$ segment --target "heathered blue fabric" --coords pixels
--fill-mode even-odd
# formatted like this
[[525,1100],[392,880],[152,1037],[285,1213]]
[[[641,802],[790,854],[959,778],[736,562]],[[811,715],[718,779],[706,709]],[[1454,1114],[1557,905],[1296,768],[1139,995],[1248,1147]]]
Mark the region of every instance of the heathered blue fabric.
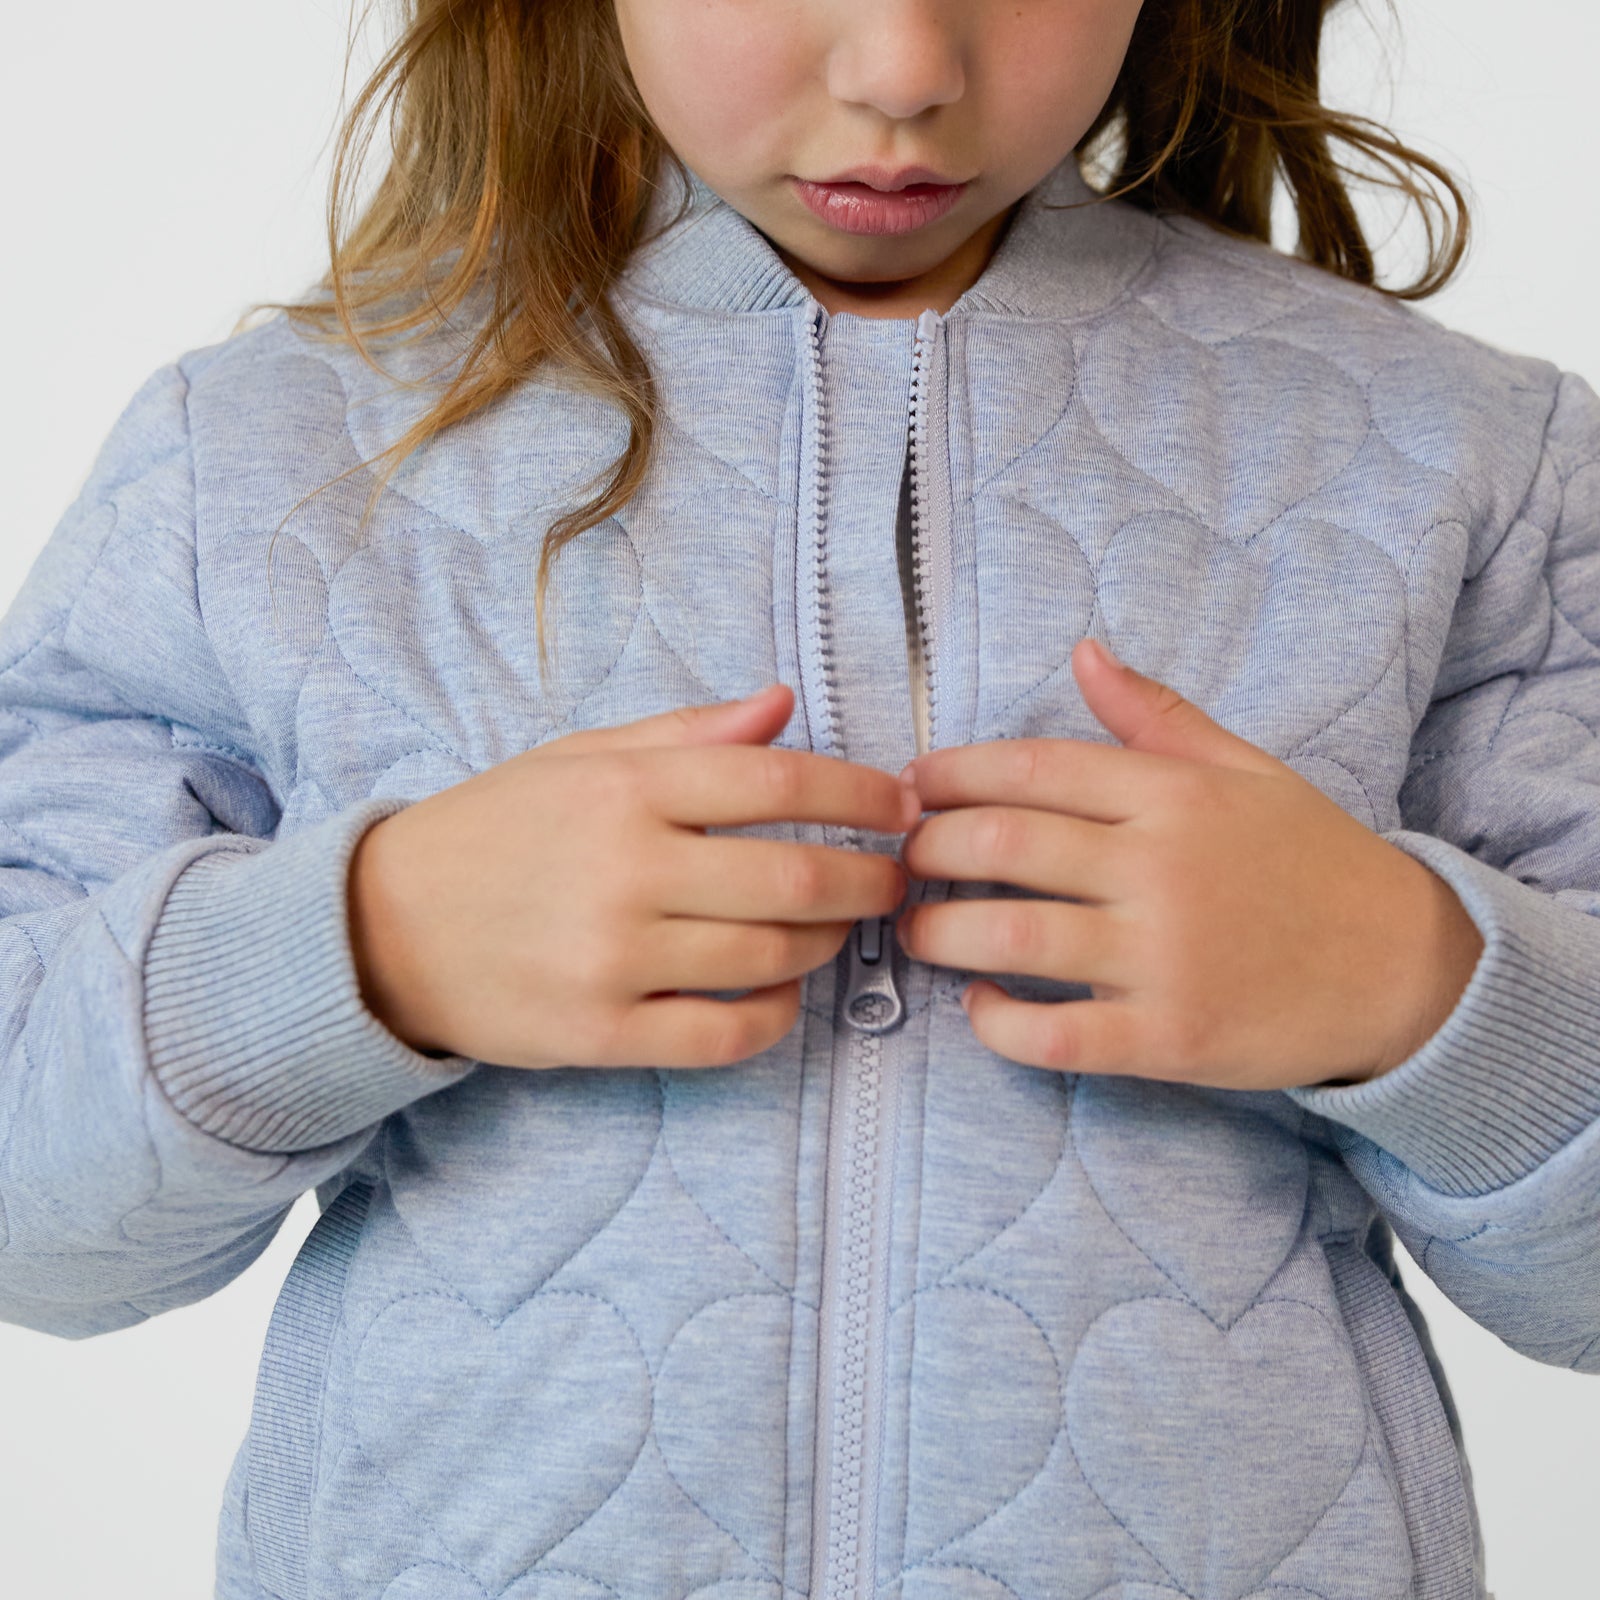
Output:
[[[528,384],[408,460],[358,536],[369,473],[300,498],[389,443],[432,400],[278,318],[160,368],[137,392],[0,626],[0,1317],[72,1338],[109,1332],[210,1294],[248,1267],[308,1187],[327,1207],[281,1293],[219,1529],[217,1594],[228,1600],[843,1600],[1390,1600],[1481,1596],[1481,1551],[1451,1409],[1388,1264],[1391,1229],[1454,1300],[1519,1352],[1567,1368],[1600,1368],[1600,401],[1581,379],[1444,330],[1421,313],[1203,225],[1094,204],[1069,164],[1028,197],[979,283],[925,327],[819,311],[759,231],[695,181],[689,212],[639,250],[618,299],[662,382],[660,446],[641,494],[562,554],[550,602],[558,670],[540,686],[532,612],[540,538],[625,442],[619,414],[553,379]],[[981,1047],[957,1001],[971,975],[894,957],[907,1019],[872,1046],[841,1020],[843,956],[808,976],[799,1022],[773,1049],[731,1068],[525,1071],[410,1051],[360,1003],[343,888],[353,844],[376,820],[551,738],[789,682],[799,703],[777,742],[899,769],[914,743],[893,522],[916,362],[934,745],[1038,735],[1106,742],[1066,663],[1089,633],[1285,763],[1456,889],[1487,945],[1455,1012],[1413,1059],[1366,1086],[1252,1095],[1039,1071]],[[449,377],[462,324],[387,354],[398,375]],[[893,851],[897,839],[785,822],[743,832]],[[1012,992],[1072,1000],[1085,987],[1013,974]],[[929,899],[1020,893],[1013,885],[930,882]]]

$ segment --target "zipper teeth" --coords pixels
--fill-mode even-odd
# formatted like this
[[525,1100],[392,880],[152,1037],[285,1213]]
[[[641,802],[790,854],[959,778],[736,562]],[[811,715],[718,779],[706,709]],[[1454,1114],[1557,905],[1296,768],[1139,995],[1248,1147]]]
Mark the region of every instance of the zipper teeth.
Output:
[[[838,1374],[833,1384],[825,1382],[818,1399],[827,1408],[829,1492],[825,1517],[815,1533],[826,1540],[821,1562],[813,1551],[812,1587],[821,1600],[843,1600],[854,1593],[860,1533],[862,1405],[866,1374],[864,1280],[871,1242],[872,1207],[863,1205],[862,1145],[876,1138],[878,1039],[851,1029],[844,1081],[833,1084],[833,1093],[843,1097],[844,1117],[830,1141],[826,1233],[839,1229],[843,1258],[831,1272],[825,1265],[822,1307],[829,1309],[822,1337],[821,1359]],[[827,411],[822,371],[821,332],[827,313],[819,304],[807,319],[814,418],[812,521],[815,545],[813,594],[821,672],[817,725],[827,750],[836,754],[840,748],[834,710],[838,690],[826,572],[827,499],[826,482]],[[848,848],[859,843],[859,829],[847,826],[841,829]],[[859,927],[851,928],[849,940],[859,938]],[[836,1191],[834,1172],[845,1180]]]
[[911,514],[913,591],[926,700],[927,739],[929,745],[933,745],[933,717],[935,662],[930,645],[928,592],[931,584],[927,543],[923,522],[921,483],[922,463],[927,447],[928,340],[919,327],[914,347],[910,412],[911,450]]
[[839,1310],[842,1348],[846,1351],[835,1415],[842,1424],[834,1436],[830,1555],[825,1596],[841,1598],[855,1594],[862,1532],[861,1523],[864,1414],[870,1307],[868,1273],[873,1242],[873,1191],[876,1171],[882,1046],[881,1036],[859,1034],[852,1040],[851,1053],[856,1068],[849,1140],[850,1185],[845,1215],[849,1219],[842,1279],[848,1290]]
[[[833,712],[837,694],[836,666],[832,635],[832,619],[826,581],[827,533],[827,490],[824,466],[828,441],[828,420],[822,375],[820,330],[826,311],[820,305],[807,320],[815,419],[815,468],[811,485],[813,526],[815,530],[814,600],[817,616],[822,679],[822,703],[819,717],[827,749],[836,752],[840,746]],[[859,830],[852,826],[840,825],[847,848],[859,843]]]

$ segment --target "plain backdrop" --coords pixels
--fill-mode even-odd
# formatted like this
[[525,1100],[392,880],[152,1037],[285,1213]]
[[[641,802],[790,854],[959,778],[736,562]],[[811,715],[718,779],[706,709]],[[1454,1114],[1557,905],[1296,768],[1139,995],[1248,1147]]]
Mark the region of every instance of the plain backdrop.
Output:
[[[248,302],[297,294],[323,271],[325,194],[346,49],[349,0],[82,0],[73,6],[10,6],[0,58],[0,140],[6,175],[0,298],[9,310],[0,435],[6,493],[0,543],[0,607],[5,605],[79,487],[106,432],[143,379],[181,352],[223,339]],[[257,1358],[276,1291],[316,1213],[310,1194],[296,1205],[271,1249],[240,1279],[209,1300],[112,1335],[75,1343],[0,1324],[0,1593],[23,1600],[202,1600],[212,1594],[215,1525],[224,1477],[246,1426]],[[1330,100],[1381,116],[1471,180],[1478,224],[1472,258],[1459,282],[1426,306],[1440,320],[1501,346],[1550,358],[1600,384],[1600,317],[1594,308],[1600,233],[1594,198],[1593,71],[1600,54],[1600,13],[1584,0],[1398,0],[1399,36],[1383,0],[1336,23],[1326,77]],[[1548,1600],[1596,1593],[1592,1520],[1600,1503],[1600,1379],[1535,1365],[1473,1324],[1409,1270],[1458,1396],[1485,1523],[1490,1581],[1498,1600]],[[350,99],[377,50],[369,37],[351,74]],[[1404,234],[1379,259],[1405,260]]]

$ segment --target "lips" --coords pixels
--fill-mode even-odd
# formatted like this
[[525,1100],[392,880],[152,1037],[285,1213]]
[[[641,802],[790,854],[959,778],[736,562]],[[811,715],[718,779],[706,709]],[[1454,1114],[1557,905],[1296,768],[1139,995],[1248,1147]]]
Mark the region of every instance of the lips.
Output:
[[[797,196],[815,216],[839,231],[859,235],[905,234],[926,226],[948,214],[959,201],[969,184],[920,177],[929,169],[909,168],[890,173],[884,169],[858,167],[834,180],[820,181],[791,178]],[[859,176],[868,173],[873,182]]]
[[930,168],[913,166],[895,170],[873,165],[861,165],[823,180],[810,180],[821,186],[835,186],[853,184],[864,185],[883,192],[898,192],[914,185],[929,185],[939,187],[960,187],[959,181]]

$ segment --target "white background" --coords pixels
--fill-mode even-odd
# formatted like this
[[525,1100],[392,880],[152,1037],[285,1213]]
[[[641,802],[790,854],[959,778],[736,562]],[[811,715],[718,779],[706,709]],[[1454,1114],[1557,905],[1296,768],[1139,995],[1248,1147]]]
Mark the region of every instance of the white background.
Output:
[[[249,301],[297,294],[323,270],[323,206],[348,25],[346,0],[80,0],[79,4],[10,6],[0,58],[0,142],[7,170],[0,296],[9,313],[0,433],[6,495],[0,551],[0,605],[4,607],[83,479],[104,436],[141,381],[177,353],[222,339]],[[0,1592],[32,1600],[196,1600],[211,1595],[215,1525],[225,1473],[246,1426],[256,1360],[275,1293],[316,1211],[306,1195],[262,1260],[219,1295],[132,1329],[78,1344],[0,1325]],[[1467,273],[1428,308],[1444,321],[1508,348],[1548,357],[1600,384],[1600,319],[1594,304],[1600,232],[1594,198],[1593,70],[1600,59],[1600,13],[1582,0],[1401,0],[1403,51],[1379,0],[1367,0],[1371,24],[1354,15],[1338,24],[1328,74],[1330,99],[1394,118],[1402,132],[1470,177],[1477,203],[1478,238]],[[1468,1321],[1411,1271],[1458,1395],[1485,1521],[1490,1581],[1498,1600],[1545,1600],[1594,1593],[1593,1519],[1600,1502],[1600,1381],[1532,1364]]]

